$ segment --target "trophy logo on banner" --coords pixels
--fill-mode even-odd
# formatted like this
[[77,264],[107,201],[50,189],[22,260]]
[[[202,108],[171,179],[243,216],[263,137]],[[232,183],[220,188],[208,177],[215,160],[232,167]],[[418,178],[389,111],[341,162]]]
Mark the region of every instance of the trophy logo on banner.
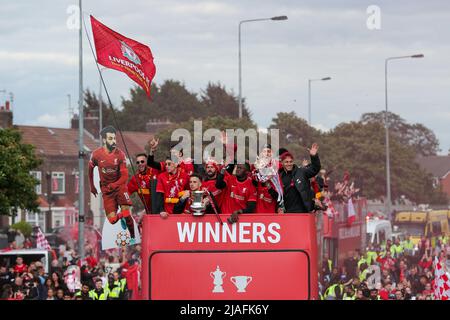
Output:
[[216,271],[212,272],[210,272],[210,276],[215,280],[213,280],[214,288],[212,292],[215,293],[223,293],[224,291],[222,286],[223,284],[223,279],[226,275],[226,272],[223,272],[221,271],[219,266],[217,266]]
[[230,281],[238,288],[237,292],[240,293],[246,292],[246,290],[245,290],[248,285],[252,280],[252,277],[250,276],[232,276],[231,278],[230,276]]

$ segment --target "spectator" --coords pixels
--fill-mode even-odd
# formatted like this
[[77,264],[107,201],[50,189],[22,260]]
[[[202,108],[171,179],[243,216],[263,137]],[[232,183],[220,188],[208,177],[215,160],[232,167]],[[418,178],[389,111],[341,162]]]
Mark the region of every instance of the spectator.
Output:
[[401,290],[396,290],[395,293],[395,299],[398,300],[404,300],[403,294],[402,294]]
[[19,256],[16,259],[16,263],[14,267],[14,272],[16,275],[20,275],[28,270],[28,266],[27,265],[23,263],[23,258]]
[[56,300],[64,300],[64,290],[60,287],[61,288],[57,288],[56,291]]
[[54,289],[52,288],[48,288],[47,292],[47,296],[45,300],[57,300],[54,295]]
[[13,281],[14,275],[14,274],[9,271],[8,270],[6,266],[2,265],[1,267],[0,265],[0,289],[3,288],[4,285],[9,284]]

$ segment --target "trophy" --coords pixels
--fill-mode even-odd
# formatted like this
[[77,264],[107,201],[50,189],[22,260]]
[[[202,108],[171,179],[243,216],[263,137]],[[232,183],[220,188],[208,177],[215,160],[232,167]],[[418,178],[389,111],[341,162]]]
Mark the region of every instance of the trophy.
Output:
[[193,199],[190,208],[192,211],[192,215],[196,216],[200,216],[204,215],[205,211],[205,205],[204,205],[202,200],[203,200],[204,191],[193,191]]
[[230,276],[230,280],[237,288],[239,293],[246,292],[246,290],[245,289],[252,280],[252,277],[250,276],[232,276],[231,278]]
[[213,293],[220,293],[224,292],[222,285],[223,285],[223,279],[226,275],[226,272],[223,272],[221,271],[219,266],[217,266],[216,271],[212,272],[210,272],[210,276],[215,280],[213,282],[214,286]]

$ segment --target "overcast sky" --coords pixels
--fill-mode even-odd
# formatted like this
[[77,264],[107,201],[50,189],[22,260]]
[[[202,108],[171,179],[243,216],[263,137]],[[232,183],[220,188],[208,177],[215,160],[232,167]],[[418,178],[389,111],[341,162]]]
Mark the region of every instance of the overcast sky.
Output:
[[[434,131],[439,140],[443,155],[450,149],[450,1],[379,1],[375,0],[291,1],[238,0],[222,1],[157,0],[102,0],[90,1],[84,0],[83,10],[118,32],[150,46],[154,55],[157,72],[154,80],[158,85],[167,79],[182,80],[190,91],[200,92],[209,81],[220,82],[238,94],[238,24],[240,20],[288,15],[288,21],[266,21],[243,24],[242,32],[243,93],[258,125],[265,128],[278,111],[294,111],[301,117],[308,118],[308,79],[330,76],[333,80],[324,82],[312,82],[312,124],[318,128],[329,129],[343,121],[358,120],[362,113],[384,110],[384,62],[387,57],[424,53],[425,59],[407,59],[392,61],[389,65],[389,109],[412,123],[422,123]],[[2,16],[0,20],[0,90],[14,93],[14,123],[19,124],[69,127],[68,94],[72,96],[72,107],[76,106],[78,98],[78,31],[69,27],[73,12],[69,6],[78,4],[77,0],[30,0],[14,1],[0,0]],[[103,74],[114,104],[119,105],[134,83],[123,74],[108,69]],[[93,58],[84,34],[84,86],[98,92],[99,80]],[[366,23],[370,16],[366,11],[369,5],[377,5],[381,11],[380,30],[370,30]],[[0,92],[1,102],[7,97]]]

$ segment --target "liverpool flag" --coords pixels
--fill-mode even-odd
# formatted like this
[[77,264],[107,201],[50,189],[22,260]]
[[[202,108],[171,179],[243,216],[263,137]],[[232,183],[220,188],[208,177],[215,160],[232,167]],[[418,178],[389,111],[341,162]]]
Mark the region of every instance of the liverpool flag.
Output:
[[105,67],[117,70],[125,73],[145,91],[148,97],[150,97],[150,92],[151,82],[156,73],[156,69],[153,60],[153,56],[149,47],[118,33],[107,27],[91,16],[91,22],[97,57],[97,62]]

